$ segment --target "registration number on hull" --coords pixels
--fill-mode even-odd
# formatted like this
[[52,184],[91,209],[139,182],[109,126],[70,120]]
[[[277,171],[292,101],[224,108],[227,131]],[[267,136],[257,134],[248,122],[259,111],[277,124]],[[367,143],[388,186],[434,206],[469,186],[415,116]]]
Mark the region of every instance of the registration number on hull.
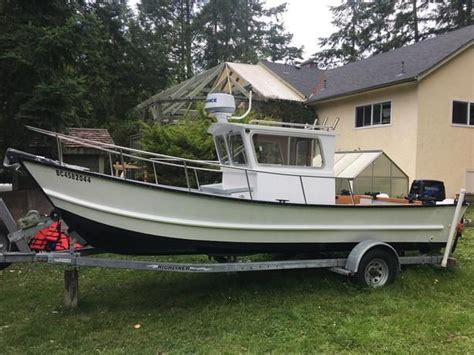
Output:
[[73,180],[81,182],[86,182],[90,183],[91,182],[91,178],[92,177],[81,174],[75,172],[60,170],[61,169],[56,169],[56,172],[57,176]]

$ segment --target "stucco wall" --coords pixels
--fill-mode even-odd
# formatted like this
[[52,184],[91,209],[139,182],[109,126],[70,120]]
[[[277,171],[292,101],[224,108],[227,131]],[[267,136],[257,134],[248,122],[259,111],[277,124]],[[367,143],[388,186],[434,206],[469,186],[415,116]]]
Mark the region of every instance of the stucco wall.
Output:
[[417,146],[416,177],[421,178],[431,178],[443,180],[446,186],[448,196],[454,196],[465,183],[465,175],[466,169],[474,169],[474,126],[466,127],[457,127],[452,125],[452,101],[457,100],[474,102],[474,47],[471,47],[455,57],[420,81],[418,92],[418,102],[419,122]]
[[[330,122],[336,117],[340,117],[340,121],[336,129],[336,147],[338,151],[359,149],[382,149],[398,165],[408,174],[410,181],[415,177],[416,169],[417,106],[417,96],[416,83],[413,82],[350,97],[316,105],[316,110],[321,120],[328,116]],[[361,105],[391,101],[391,124],[386,126],[355,128],[355,107]]]

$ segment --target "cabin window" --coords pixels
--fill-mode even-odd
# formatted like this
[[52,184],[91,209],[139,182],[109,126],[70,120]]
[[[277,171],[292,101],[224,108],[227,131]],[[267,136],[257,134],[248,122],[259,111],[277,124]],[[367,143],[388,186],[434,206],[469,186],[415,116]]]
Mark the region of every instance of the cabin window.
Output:
[[289,137],[276,135],[254,134],[252,139],[254,144],[256,157],[259,164],[290,166],[323,167],[323,162],[320,143],[318,139],[302,137]]
[[231,154],[231,159],[233,164],[236,165],[246,165],[247,163],[247,159],[245,149],[245,147],[242,136],[239,134],[230,134],[228,139],[229,143],[229,150]]
[[223,136],[216,136],[215,139],[216,151],[217,149],[218,156],[220,163],[224,165],[228,165],[229,163],[229,157],[225,140]]
[[355,127],[357,128],[370,126],[374,126],[387,125],[391,123],[391,102],[383,102],[381,103],[376,103],[368,105],[360,106],[356,107],[355,118]]
[[465,125],[474,126],[474,102],[453,101],[452,110],[452,124],[461,125]]

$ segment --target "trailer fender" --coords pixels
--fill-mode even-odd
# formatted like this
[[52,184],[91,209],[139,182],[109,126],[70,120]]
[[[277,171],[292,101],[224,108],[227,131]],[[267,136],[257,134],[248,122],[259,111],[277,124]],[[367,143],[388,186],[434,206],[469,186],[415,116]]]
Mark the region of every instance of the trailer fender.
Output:
[[359,265],[365,253],[374,248],[382,248],[389,251],[393,253],[397,262],[397,267],[400,271],[400,262],[398,254],[394,248],[390,245],[386,243],[380,241],[374,240],[365,240],[358,243],[351,251],[346,261],[345,269],[354,274],[358,273]]

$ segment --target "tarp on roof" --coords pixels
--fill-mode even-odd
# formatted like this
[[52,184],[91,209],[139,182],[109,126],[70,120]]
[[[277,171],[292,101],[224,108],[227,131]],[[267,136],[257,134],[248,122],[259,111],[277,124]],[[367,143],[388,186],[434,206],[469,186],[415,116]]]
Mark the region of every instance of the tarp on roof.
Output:
[[383,151],[355,151],[353,152],[336,152],[335,156],[335,160],[334,171],[336,178],[354,179],[358,176],[379,157],[384,154]]
[[236,63],[227,63],[228,67],[246,81],[251,84],[253,90],[260,94],[262,97],[270,99],[276,99],[301,102],[305,100],[275,75],[264,67],[259,65]]

